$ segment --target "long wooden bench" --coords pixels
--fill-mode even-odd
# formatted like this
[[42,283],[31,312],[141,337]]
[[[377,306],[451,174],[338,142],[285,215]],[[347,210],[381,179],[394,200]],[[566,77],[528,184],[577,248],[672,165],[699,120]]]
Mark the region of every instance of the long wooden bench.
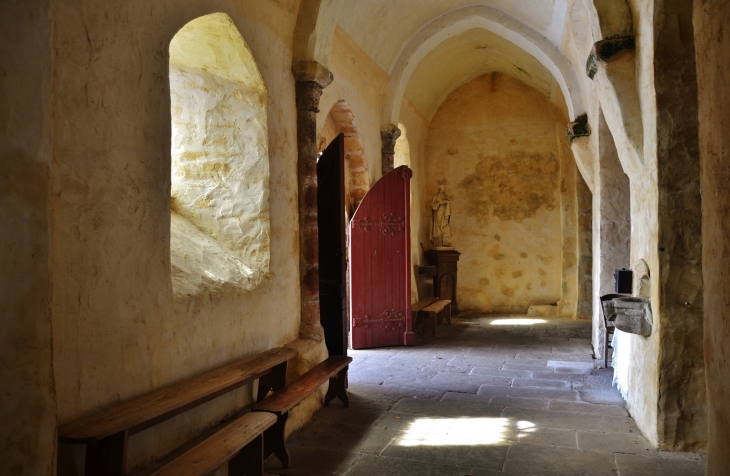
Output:
[[124,476],[126,472],[126,450],[128,437],[253,381],[259,378],[258,401],[270,391],[281,389],[285,384],[287,362],[298,354],[296,350],[285,348],[276,348],[241,360],[203,374],[119,404],[60,426],[59,431],[59,440],[67,444],[87,444],[85,475],[90,476]]
[[266,430],[276,423],[277,417],[270,413],[255,412],[243,415],[204,441],[152,474],[152,476],[199,476],[210,475],[223,465],[228,464],[228,476],[263,476],[264,446],[263,435]]
[[290,459],[285,440],[285,426],[290,410],[329,379],[329,388],[325,396],[324,404],[327,405],[336,397],[340,399],[346,408],[350,405],[346,390],[347,384],[347,370],[352,358],[344,356],[332,356],[316,366],[303,375],[297,380],[252,406],[252,412],[268,412],[277,416],[277,422],[264,433],[264,458],[274,453],[282,463],[285,469],[289,467]]

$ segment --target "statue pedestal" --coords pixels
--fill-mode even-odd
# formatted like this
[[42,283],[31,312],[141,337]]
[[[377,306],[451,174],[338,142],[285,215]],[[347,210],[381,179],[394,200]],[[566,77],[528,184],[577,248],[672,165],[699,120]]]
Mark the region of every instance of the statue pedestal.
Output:
[[443,300],[451,300],[451,314],[455,315],[459,314],[457,298],[457,275],[460,253],[452,248],[450,249],[435,249],[426,251],[426,255],[429,266],[433,266],[437,268],[437,273],[434,279],[434,295]]

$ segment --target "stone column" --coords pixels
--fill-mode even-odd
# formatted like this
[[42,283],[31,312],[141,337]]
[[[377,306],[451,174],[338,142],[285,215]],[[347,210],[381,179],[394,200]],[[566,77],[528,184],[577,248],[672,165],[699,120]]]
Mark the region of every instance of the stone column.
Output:
[[381,131],[382,147],[381,151],[382,155],[382,174],[384,175],[393,170],[394,166],[395,145],[398,138],[400,137],[401,133],[400,129],[396,125],[391,125]]
[[300,337],[320,341],[324,341],[324,333],[320,323],[318,255],[317,188],[317,157],[316,116],[323,89],[333,81],[333,74],[318,62],[296,62],[292,69],[296,85],[298,164],[298,185],[299,207],[301,312]]
[[614,282],[614,271],[619,268],[630,268],[631,205],[630,198],[630,184],[628,176],[623,171],[613,137],[604,119],[600,113],[598,129],[598,156],[595,162],[593,205],[593,344],[596,357],[602,362],[604,357],[605,329],[601,308],[600,295],[615,293]]
[[[658,434],[660,447],[677,451],[702,451],[707,443],[707,398],[703,360],[703,350],[702,197],[709,199],[715,195],[706,191],[700,194],[700,165],[697,70],[695,60],[694,30],[692,22],[693,6],[690,0],[664,0],[662,15],[657,17],[654,63],[654,81],[656,92],[657,124],[658,236],[659,277],[651,289],[658,289],[658,311],[653,310],[660,337],[658,383]],[[726,123],[711,134],[728,134]],[[713,263],[723,263],[718,256],[707,255]],[[727,58],[716,56],[712,60],[727,63]],[[728,185],[724,183],[719,186],[724,190]],[[727,408],[727,395],[723,403]]]
[[592,202],[593,198],[591,192],[583,178],[579,176],[577,180],[578,226],[578,252],[579,256],[578,265],[578,298],[576,315],[576,319],[581,320],[592,320],[592,315],[593,286],[592,279],[593,258],[592,249],[592,227],[593,213]]
[[730,394],[730,308],[727,304],[730,300],[730,184],[730,136],[727,132],[727,126],[730,122],[730,90],[727,86],[727,79],[730,75],[730,36],[726,27],[730,24],[730,0],[696,0],[694,4],[694,25],[697,78],[699,98],[699,146],[703,197],[702,202],[702,267],[704,282],[704,359],[707,383],[708,411],[708,435],[706,475],[721,475],[730,468],[730,406],[727,399]]
[[560,172],[561,218],[563,247],[562,266],[562,286],[561,297],[558,303],[558,314],[562,317],[576,319],[578,292],[578,218],[576,184],[578,173],[575,159],[570,148],[569,139],[563,136],[562,126],[555,131],[558,138],[558,150],[560,161]]

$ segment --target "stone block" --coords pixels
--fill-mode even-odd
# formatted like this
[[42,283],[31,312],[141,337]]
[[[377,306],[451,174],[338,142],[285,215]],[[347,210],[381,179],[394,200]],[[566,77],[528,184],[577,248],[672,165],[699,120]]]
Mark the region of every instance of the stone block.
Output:
[[591,452],[577,449],[535,445],[523,444],[518,444],[511,447],[504,469],[508,471],[546,476],[615,476],[617,473],[613,453]]

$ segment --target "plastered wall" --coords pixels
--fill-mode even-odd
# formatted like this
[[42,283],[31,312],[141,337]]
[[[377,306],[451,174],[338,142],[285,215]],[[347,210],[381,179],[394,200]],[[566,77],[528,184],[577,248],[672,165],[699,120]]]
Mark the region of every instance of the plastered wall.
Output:
[[[52,180],[53,292],[54,359],[59,421],[64,422],[103,407],[268,348],[284,345],[297,339],[299,326],[298,233],[291,216],[297,216],[296,137],[294,82],[291,74],[293,34],[297,11],[296,2],[144,2],[140,0],[103,2],[62,0],[55,3],[54,131]],[[203,293],[194,297],[173,297],[170,270],[170,95],[168,71],[168,47],[176,32],[194,18],[215,12],[228,14],[252,51],[268,91],[271,240],[270,276],[254,290],[223,295]],[[132,468],[168,451],[230,413],[236,405],[250,401],[250,386],[130,438],[129,463]],[[65,448],[64,467],[77,472],[75,453]]]
[[[411,180],[411,262],[412,266],[426,266],[427,262],[421,247],[421,243],[428,249],[428,237],[430,225],[430,221],[425,219],[421,211],[424,206],[426,183],[426,168],[425,151],[429,122],[407,98],[403,102],[400,115],[400,121],[406,129],[410,153],[411,168],[413,172]],[[416,285],[415,276],[412,276],[412,301],[417,302],[418,296]]]
[[436,191],[437,180],[447,179],[447,190],[451,201],[452,244],[462,253],[459,265],[459,308],[487,312],[525,312],[530,305],[554,304],[561,300],[563,253],[561,210],[561,167],[559,146],[556,123],[564,124],[560,111],[537,91],[508,76],[494,73],[473,80],[458,89],[443,103],[430,125],[425,154],[426,174],[425,200],[421,212],[425,222],[430,220],[430,198]]
[[52,135],[52,25],[53,1],[0,2],[0,422],[0,473],[7,474],[49,476],[54,474],[54,460],[56,452],[56,405],[53,374],[50,309],[51,277],[49,263],[50,236],[49,189]]

